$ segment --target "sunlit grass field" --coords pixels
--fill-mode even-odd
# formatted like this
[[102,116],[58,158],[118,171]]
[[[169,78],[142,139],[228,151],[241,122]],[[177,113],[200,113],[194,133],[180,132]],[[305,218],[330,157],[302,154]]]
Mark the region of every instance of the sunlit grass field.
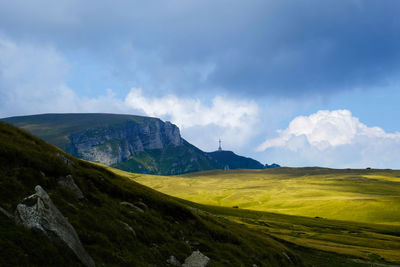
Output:
[[[382,262],[400,263],[400,171],[386,170],[341,170],[318,168],[282,168],[267,170],[212,171],[175,176],[158,176],[129,173],[109,168],[116,173],[170,195],[191,201],[187,205],[221,217],[236,221],[285,241],[298,245],[302,249],[308,264],[317,266],[321,263],[339,266],[362,266],[369,265],[373,262]],[[336,254],[350,257],[351,261],[342,262],[343,256],[331,256]],[[308,251],[307,248],[318,249]],[[384,264],[380,266],[394,266]]]
[[259,170],[212,171],[176,176],[152,176],[142,175],[131,178],[138,182],[167,194],[195,202],[210,205],[229,207],[237,207],[245,209],[311,217],[319,217],[331,219],[372,223],[395,224],[400,225],[400,171],[386,170],[341,170],[317,168],[277,168],[279,169]]

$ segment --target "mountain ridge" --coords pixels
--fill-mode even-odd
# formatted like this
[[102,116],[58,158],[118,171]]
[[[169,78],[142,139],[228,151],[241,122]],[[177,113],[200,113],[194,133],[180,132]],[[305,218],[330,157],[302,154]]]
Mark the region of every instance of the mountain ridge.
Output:
[[76,157],[110,166],[127,171],[133,172],[166,175],[173,175],[214,169],[259,168],[263,168],[262,164],[255,160],[226,152],[204,152],[182,138],[178,127],[170,122],[165,122],[157,118],[123,114],[97,113],[54,113],[52,114],[44,114],[12,117],[1,119],[2,120],[29,131],[48,142]]

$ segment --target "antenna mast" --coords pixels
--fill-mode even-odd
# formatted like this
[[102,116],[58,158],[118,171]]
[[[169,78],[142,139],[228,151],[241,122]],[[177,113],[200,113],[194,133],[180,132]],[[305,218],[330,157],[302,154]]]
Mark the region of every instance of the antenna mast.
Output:
[[219,140],[219,144],[218,151],[222,151],[221,142],[220,138]]

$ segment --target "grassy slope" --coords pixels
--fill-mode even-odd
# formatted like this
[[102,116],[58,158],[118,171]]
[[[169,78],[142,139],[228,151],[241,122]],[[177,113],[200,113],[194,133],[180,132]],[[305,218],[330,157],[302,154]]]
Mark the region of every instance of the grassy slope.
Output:
[[[224,172],[214,171],[191,174],[173,177],[141,176],[120,172],[120,174],[152,187],[166,193],[201,203],[230,206],[234,205],[245,206],[255,209],[277,211],[282,213],[308,215],[312,218],[244,209],[238,209],[197,204],[202,209],[231,219],[300,246],[362,258],[366,261],[383,259],[387,261],[400,263],[400,252],[399,185],[399,171],[385,170],[337,170],[317,168],[279,168],[267,170],[243,170]],[[302,258],[308,263],[313,264],[320,258],[331,257],[313,252]],[[332,217],[339,220],[326,219]],[[272,203],[265,202],[266,198]],[[368,263],[359,261],[363,265]],[[345,221],[347,218],[354,221]],[[380,222],[386,224],[374,224]],[[324,218],[314,218],[316,216]]]
[[[34,192],[34,186],[39,184],[48,192],[54,203],[75,228],[84,246],[98,265],[131,266],[165,266],[165,260],[171,255],[175,255],[181,262],[194,250],[198,249],[212,259],[212,266],[250,266],[255,263],[259,266],[274,266],[301,265],[300,252],[266,234],[218,217],[187,207],[192,205],[165,195],[111,172],[100,166],[70,157],[56,148],[33,136],[10,125],[0,122],[0,206],[11,213],[22,199]],[[64,250],[56,247],[40,234],[16,225],[0,213],[0,266],[73,266],[78,264],[74,258]],[[72,174],[77,184],[85,194],[85,199],[80,201],[71,192],[57,184],[56,177]],[[149,210],[142,213],[120,205],[121,201],[142,201],[149,206]],[[67,165],[57,154],[61,154],[73,161],[74,166]],[[136,231],[136,237],[124,227],[123,222],[129,225]],[[290,260],[285,255],[289,255]]]
[[320,217],[333,219],[372,223],[400,224],[400,171],[388,170],[341,170],[317,168],[279,168],[263,170],[213,171],[170,177],[162,177],[155,179],[137,178],[136,181],[168,194],[196,202],[205,204],[229,207],[236,206],[247,209],[313,217]]

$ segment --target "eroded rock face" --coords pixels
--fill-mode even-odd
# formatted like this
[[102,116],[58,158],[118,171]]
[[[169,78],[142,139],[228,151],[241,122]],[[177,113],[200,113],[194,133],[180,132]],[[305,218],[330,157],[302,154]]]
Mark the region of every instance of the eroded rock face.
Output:
[[197,251],[194,251],[187,259],[186,257],[184,264],[181,266],[186,267],[204,267],[208,266],[210,259],[206,256],[202,254],[198,249]]
[[63,244],[72,250],[81,262],[86,266],[96,266],[93,260],[83,247],[77,234],[73,227],[52,202],[49,196],[43,188],[39,185],[35,187],[36,193],[24,199],[17,207],[15,213],[15,222],[29,228],[38,230],[42,232],[54,242]]
[[128,121],[123,125],[98,128],[93,128],[73,134],[69,138],[71,142],[67,152],[78,157],[91,161],[98,162],[106,165],[110,165],[127,160],[128,158],[146,150],[158,149],[162,149],[169,145],[178,146],[183,145],[183,139],[181,138],[179,128],[175,125],[169,122],[162,122],[161,120],[153,119],[139,124],[133,121]]

